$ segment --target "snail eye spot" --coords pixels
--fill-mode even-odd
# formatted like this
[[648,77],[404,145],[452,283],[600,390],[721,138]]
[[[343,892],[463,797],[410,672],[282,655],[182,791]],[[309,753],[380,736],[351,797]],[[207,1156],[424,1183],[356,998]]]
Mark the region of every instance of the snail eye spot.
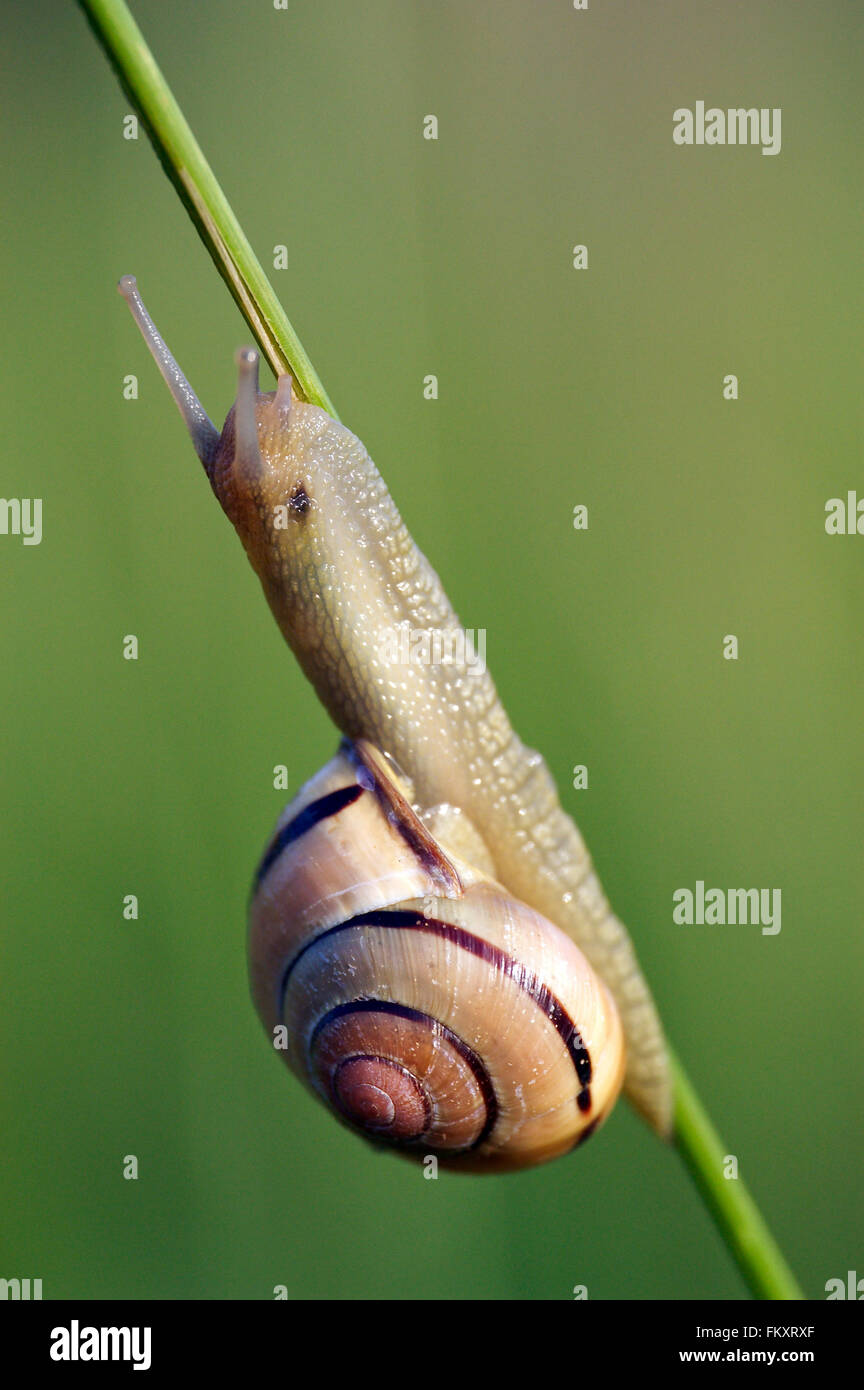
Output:
[[298,483],[292,492],[290,496],[288,505],[292,512],[299,516],[305,516],[311,508],[312,500],[306,491],[302,483]]

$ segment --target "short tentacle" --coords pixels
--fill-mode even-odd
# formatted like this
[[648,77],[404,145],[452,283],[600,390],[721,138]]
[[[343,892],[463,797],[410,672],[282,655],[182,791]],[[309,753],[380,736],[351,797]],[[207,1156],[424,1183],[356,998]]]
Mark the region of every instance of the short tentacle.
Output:
[[253,479],[261,477],[263,466],[259,447],[256,414],[256,404],[258,393],[258,354],[253,348],[242,348],[234,355],[238,371],[238,386],[235,407],[235,452],[234,469]]
[[280,374],[277,384],[275,403],[283,424],[286,428],[290,423],[291,412],[294,398],[293,393],[293,382],[291,376],[287,374]]

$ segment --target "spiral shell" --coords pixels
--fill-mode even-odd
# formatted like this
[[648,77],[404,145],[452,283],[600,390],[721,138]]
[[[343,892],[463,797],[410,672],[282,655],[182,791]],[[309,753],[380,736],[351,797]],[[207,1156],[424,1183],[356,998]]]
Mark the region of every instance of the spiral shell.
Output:
[[362,741],[344,742],[338,754],[287,806],[259,868],[250,909],[249,961],[252,992],[262,1022],[291,1068],[346,1122],[368,1138],[468,1169],[518,1168],[556,1157],[588,1137],[611,1109],[621,1085],[625,1059],[621,1022],[611,995],[572,940],[458,854],[470,848],[475,831],[452,807],[421,814],[411,806],[411,786],[380,751]]

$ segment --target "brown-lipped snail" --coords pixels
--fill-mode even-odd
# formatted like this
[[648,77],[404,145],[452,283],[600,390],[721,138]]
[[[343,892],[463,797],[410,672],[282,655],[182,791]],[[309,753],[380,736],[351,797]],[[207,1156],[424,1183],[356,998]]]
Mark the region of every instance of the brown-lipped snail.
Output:
[[[543,758],[518,740],[487,671],[471,661],[471,646],[434,570],[415,545],[363,443],[325,411],[298,398],[286,374],[273,392],[259,393],[257,352],[237,352],[238,391],[221,433],[216,430],[148,316],[131,275],[118,285],[184,418],[213,490],[244,545],[279,626],[344,739],[340,752],[289,805],[258,871],[250,909],[250,970],[253,995],[263,1023],[293,1069],[347,1121],[369,1137],[419,1155],[432,1153],[452,1165],[488,1171],[534,1163],[567,1151],[593,1131],[613,1105],[620,1085],[659,1135],[670,1136],[673,1095],[662,1027],[626,930],[610,910],[577,827],[563,809]],[[405,662],[381,637],[406,626],[441,634],[451,656],[446,662]]]
[[362,740],[345,742],[337,755],[286,808],[259,868],[250,910],[249,957],[253,997],[262,1021],[294,1071],[341,1116],[367,1136],[462,1168],[517,1168],[565,1153],[594,1131],[617,1099],[625,1067],[622,1028],[612,997],[574,942],[455,851],[468,849],[473,832],[450,807],[431,808],[423,817],[412,807],[413,789],[378,749]]

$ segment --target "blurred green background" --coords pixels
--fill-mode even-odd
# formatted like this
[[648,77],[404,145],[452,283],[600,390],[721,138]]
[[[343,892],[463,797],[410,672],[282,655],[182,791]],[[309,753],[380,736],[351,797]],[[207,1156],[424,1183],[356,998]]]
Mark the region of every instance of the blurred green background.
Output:
[[[261,259],[286,242],[291,265],[272,279],[343,418],[365,441],[467,626],[487,628],[487,658],[517,730],[546,756],[620,916],[630,925],[671,1036],[808,1295],[861,1264],[862,626],[864,538],[825,536],[825,500],[863,486],[861,366],[862,9],[847,3],[662,4],[416,3],[166,3],[139,0],[134,11]],[[571,1159],[515,1176],[423,1179],[421,1169],[369,1150],[306,1095],[275,1058],[248,1000],[243,940],[249,878],[282,804],[271,770],[284,761],[298,786],[330,755],[337,737],[289,654],[114,285],[134,270],[153,315],[214,418],[221,422],[234,396],[233,350],[250,336],[143,135],[122,139],[127,103],[75,4],[23,6],[3,3],[3,495],[44,498],[42,545],[0,536],[3,750],[0,1275],[43,1278],[44,1297],[269,1298],[280,1283],[296,1298],[568,1298],[579,1283],[595,1298],[745,1298],[746,1290],[680,1164],[621,1103],[603,1133]],[[783,152],[673,146],[672,111],[697,102],[782,108]],[[672,890],[700,879],[712,885],[781,887],[783,931],[672,926]],[[590,790],[571,790],[573,764],[589,765]],[[589,271],[570,268],[575,242],[589,245]],[[439,116],[438,143],[420,138],[425,113]],[[739,662],[721,659],[724,634],[739,636]],[[140,638],[138,663],[121,659],[125,633]],[[575,503],[589,505],[588,533],[572,530]],[[723,401],[722,378],[737,373],[741,399]],[[140,896],[140,920],[122,920],[126,893]],[[440,401],[423,401],[425,374],[440,377]],[[124,374],[138,374],[140,399],[123,400]],[[121,1177],[128,1153],[139,1156],[139,1181]]]

